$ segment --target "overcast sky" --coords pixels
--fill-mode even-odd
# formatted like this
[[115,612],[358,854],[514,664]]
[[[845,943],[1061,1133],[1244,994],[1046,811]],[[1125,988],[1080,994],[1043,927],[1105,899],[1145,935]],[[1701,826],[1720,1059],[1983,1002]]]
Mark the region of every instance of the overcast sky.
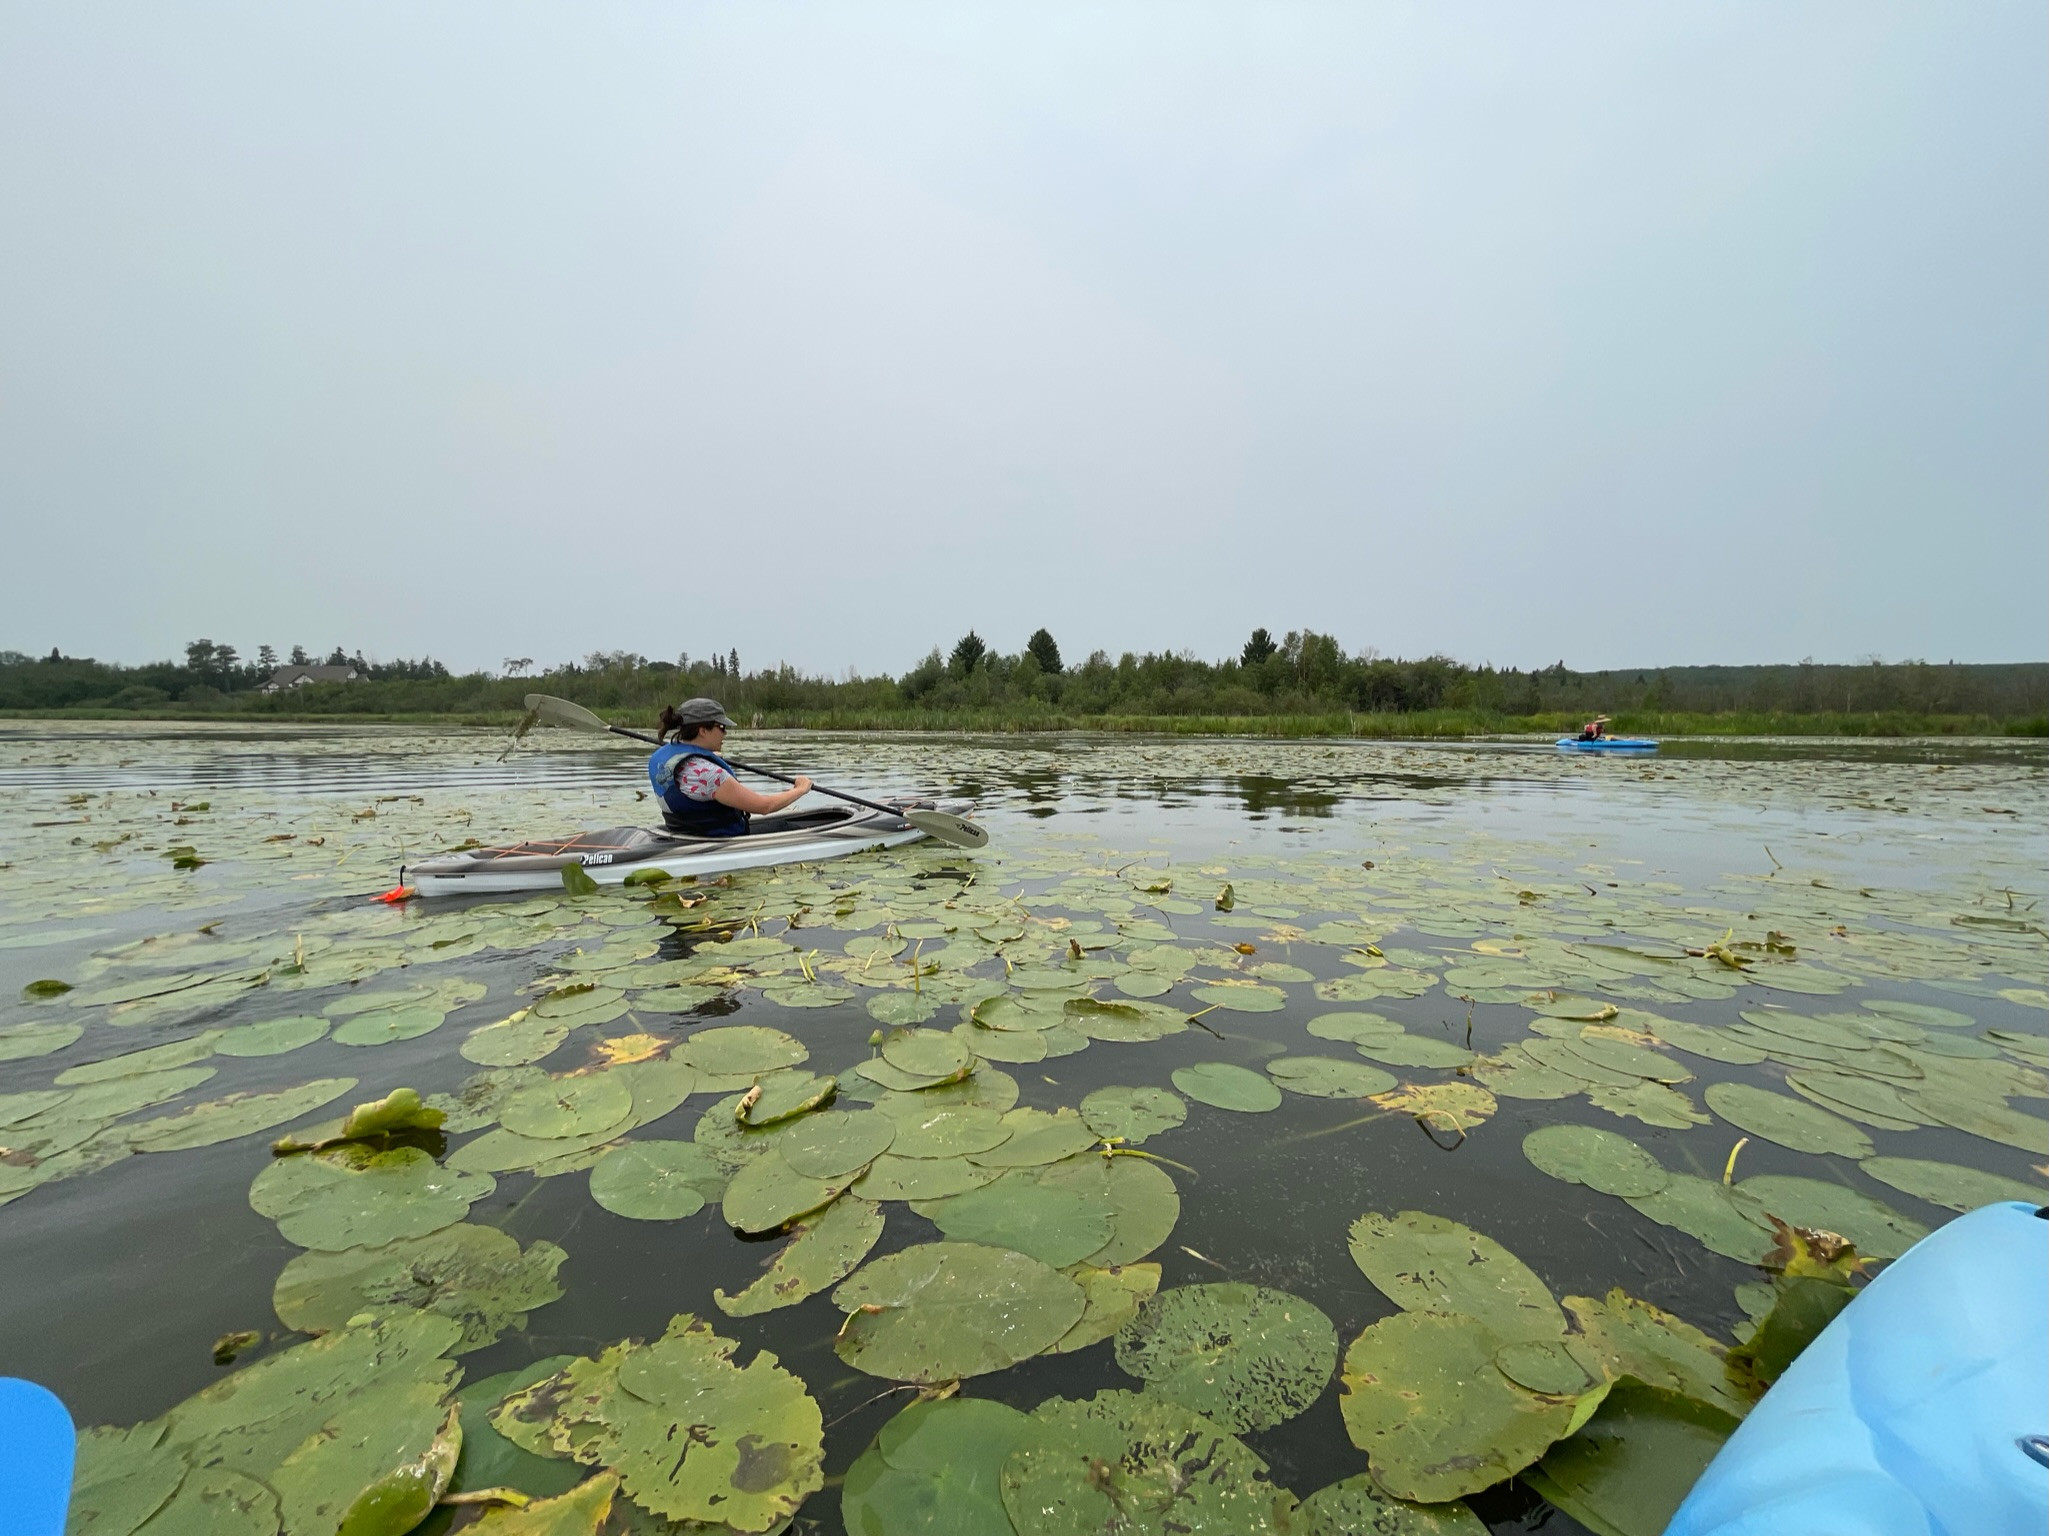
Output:
[[0,646],[142,661],[194,639],[439,657],[463,667],[626,647],[660,659],[738,647],[745,665],[899,671],[972,626],[1007,651],[1044,623],[1073,659],[1095,648],[1233,653],[1253,625],[1330,631],[1350,650],[1575,667],[1815,659],[2039,660],[2049,648],[2049,8],[2035,0],[1905,3],[1106,4],[254,3],[0,0]]

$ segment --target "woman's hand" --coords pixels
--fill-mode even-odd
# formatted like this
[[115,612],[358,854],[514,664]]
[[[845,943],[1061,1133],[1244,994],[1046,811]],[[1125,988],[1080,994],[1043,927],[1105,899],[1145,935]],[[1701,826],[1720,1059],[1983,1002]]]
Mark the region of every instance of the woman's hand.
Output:
[[792,782],[792,799],[799,798],[813,789],[813,782],[808,776],[797,775]]

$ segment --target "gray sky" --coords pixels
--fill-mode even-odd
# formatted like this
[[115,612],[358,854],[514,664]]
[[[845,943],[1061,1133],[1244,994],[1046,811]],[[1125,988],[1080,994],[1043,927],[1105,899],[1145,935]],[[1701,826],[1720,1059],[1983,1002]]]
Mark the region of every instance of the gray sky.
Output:
[[1523,665],[2044,657],[2049,640],[2049,8],[2034,0],[1915,4],[939,4],[113,3],[0,0],[0,513],[9,572],[0,646],[145,660],[194,638],[439,656],[460,667],[629,647],[657,658],[737,647],[745,664],[898,671],[972,625],[1006,651],[1046,623],[1065,648],[1235,650],[1253,624],[1332,631],[1347,648]]

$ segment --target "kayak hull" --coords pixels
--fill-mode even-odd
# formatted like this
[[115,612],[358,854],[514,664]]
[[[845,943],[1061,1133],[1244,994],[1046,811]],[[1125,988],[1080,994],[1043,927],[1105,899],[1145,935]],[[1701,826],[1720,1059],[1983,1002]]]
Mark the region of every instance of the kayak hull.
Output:
[[[561,890],[563,869],[575,865],[599,885],[620,885],[639,871],[658,871],[673,877],[716,875],[733,871],[831,860],[874,849],[900,846],[924,839],[927,834],[898,815],[860,808],[837,809],[755,819],[752,833],[735,838],[695,838],[643,827],[619,827],[579,833],[569,837],[442,854],[408,867],[403,880],[423,897]],[[958,815],[965,807],[945,806]]]
[[1557,739],[1555,745],[1559,751],[1608,755],[1643,755],[1657,752],[1659,745],[1656,739],[1608,737],[1595,740],[1584,740],[1573,736]]

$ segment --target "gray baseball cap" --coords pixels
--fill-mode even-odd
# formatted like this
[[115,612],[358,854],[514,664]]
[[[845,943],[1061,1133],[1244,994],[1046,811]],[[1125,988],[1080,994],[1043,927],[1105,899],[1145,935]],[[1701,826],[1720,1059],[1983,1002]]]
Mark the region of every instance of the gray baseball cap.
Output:
[[729,728],[735,723],[727,716],[719,702],[710,698],[698,697],[686,700],[676,707],[675,716],[679,724],[693,725],[714,723]]

